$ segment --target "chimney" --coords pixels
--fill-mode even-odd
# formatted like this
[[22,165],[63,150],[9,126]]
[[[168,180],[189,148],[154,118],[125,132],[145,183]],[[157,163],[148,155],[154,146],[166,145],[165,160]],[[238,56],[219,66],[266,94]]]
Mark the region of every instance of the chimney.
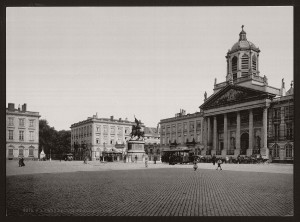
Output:
[[122,120],[122,118],[119,118],[119,122],[123,121]]
[[110,116],[110,120],[113,121],[114,116]]
[[18,111],[20,111],[20,103],[18,106]]
[[22,104],[22,111],[26,112],[26,106],[27,106],[25,102],[23,106]]
[[14,111],[15,107],[14,103],[8,103],[8,110],[10,111]]

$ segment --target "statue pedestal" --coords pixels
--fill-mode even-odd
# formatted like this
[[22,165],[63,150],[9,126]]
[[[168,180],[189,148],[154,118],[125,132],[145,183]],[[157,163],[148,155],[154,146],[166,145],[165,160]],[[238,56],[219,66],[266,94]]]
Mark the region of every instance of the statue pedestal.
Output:
[[145,142],[140,140],[129,140],[127,146],[128,147],[127,154],[128,161],[126,162],[133,162],[135,161],[135,157],[137,157],[137,161],[143,161],[143,160],[145,153],[144,148]]

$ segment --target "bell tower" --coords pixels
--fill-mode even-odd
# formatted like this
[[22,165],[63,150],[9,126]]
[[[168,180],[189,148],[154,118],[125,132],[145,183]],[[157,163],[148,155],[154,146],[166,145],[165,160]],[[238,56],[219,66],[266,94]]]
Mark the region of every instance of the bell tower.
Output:
[[227,62],[227,70],[226,81],[232,81],[233,79],[233,84],[237,78],[246,77],[259,76],[259,55],[260,51],[258,47],[257,47],[251,42],[247,40],[246,33],[244,30],[244,25],[241,26],[242,30],[239,34],[239,40],[233,45],[231,49],[229,49],[225,57]]

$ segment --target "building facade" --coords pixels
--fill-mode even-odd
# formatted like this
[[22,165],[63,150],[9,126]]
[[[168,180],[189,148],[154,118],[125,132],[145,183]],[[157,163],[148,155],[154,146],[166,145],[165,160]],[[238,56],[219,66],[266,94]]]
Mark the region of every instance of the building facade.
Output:
[[111,118],[100,118],[99,119],[97,115],[93,115],[93,117],[90,117],[86,120],[75,123],[71,125],[71,149],[75,154],[83,150],[88,150],[90,160],[99,160],[101,156],[104,156],[104,154],[121,154],[119,155],[113,155],[120,160],[123,155],[125,155],[127,147],[126,144],[128,139],[130,139],[130,135],[132,127],[132,125],[135,125],[135,122],[131,122],[126,119],[125,120],[119,119],[114,119],[112,115]]
[[[190,115],[179,115],[174,118],[161,120],[161,143],[171,149],[176,137],[176,144],[182,144],[187,138],[186,145],[188,145],[190,140],[194,138],[195,150],[195,154],[199,146],[201,155],[232,156],[261,154],[263,158],[284,161],[288,161],[293,159],[293,87],[286,93],[283,79],[281,89],[267,85],[269,84],[266,76],[260,76],[259,65],[259,57],[260,49],[251,42],[246,39],[246,32],[242,29],[239,35],[239,41],[233,45],[226,55],[227,67],[227,73],[225,82],[218,83],[215,78],[214,91],[212,95],[207,97],[206,91],[204,95],[204,103],[199,107],[201,112]],[[192,128],[195,123],[196,127]]]
[[9,103],[6,109],[6,159],[17,159],[22,157],[25,159],[38,159],[39,137],[39,120],[40,116],[38,112],[27,111],[27,104],[22,105],[22,110],[19,105],[18,109],[15,108],[15,104]]
[[156,158],[157,161],[159,161],[161,157],[160,137],[160,136],[158,128],[152,127],[145,127],[144,130],[145,135],[144,133],[145,147],[144,145],[145,152],[148,156],[149,157],[149,161],[153,161]]
[[160,129],[160,133],[161,137],[160,141],[161,147],[163,151],[168,151],[176,149],[183,150],[189,150],[195,154],[199,154],[204,149],[203,130],[203,113],[198,112],[191,114],[186,114],[186,110],[179,110],[181,111],[174,116],[176,117],[161,120],[160,123],[161,128]]

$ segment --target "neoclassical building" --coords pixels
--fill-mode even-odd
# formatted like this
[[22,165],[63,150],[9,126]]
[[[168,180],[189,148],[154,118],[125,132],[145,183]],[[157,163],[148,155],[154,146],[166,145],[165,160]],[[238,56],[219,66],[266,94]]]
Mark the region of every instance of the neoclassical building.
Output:
[[6,109],[6,159],[16,159],[22,157],[25,159],[38,159],[39,137],[39,120],[40,116],[38,112],[27,111],[27,104],[22,105],[21,109],[20,104],[17,110],[14,103],[9,103]]
[[160,160],[161,151],[160,146],[160,138],[159,129],[154,127],[145,127],[144,130],[144,135],[145,147],[144,145],[145,152],[148,156],[149,157],[149,161],[153,161],[155,156],[158,161]]
[[[164,146],[165,150],[172,149],[172,145],[176,139],[175,148],[179,145],[184,146],[194,152],[200,149],[201,155],[206,155],[229,156],[261,154],[264,158],[272,157],[272,159],[280,161],[287,161],[293,159],[293,131],[294,127],[293,118],[293,87],[291,84],[291,89],[285,94],[285,84],[283,79],[281,88],[272,87],[268,83],[267,76],[260,76],[259,65],[259,57],[260,49],[251,42],[247,40],[246,34],[242,25],[242,30],[239,35],[239,39],[226,54],[227,67],[226,72],[226,80],[218,84],[215,78],[213,93],[208,98],[206,92],[204,96],[204,103],[199,107],[201,112],[187,115],[178,115],[174,118],[161,120],[161,142]],[[195,144],[190,144],[192,139]],[[195,129],[192,127],[196,125]]]
[[[88,117],[87,119],[71,125],[71,150],[75,153],[76,158],[76,151],[80,152],[83,149],[88,149],[90,160],[97,160],[105,154],[114,155],[119,161],[126,152],[126,145],[127,141],[130,137],[131,130],[133,125],[135,125],[135,122],[131,122],[126,119],[124,120],[120,119],[114,119],[113,115],[109,118],[100,118],[99,119],[97,115],[93,115],[93,117]],[[144,126],[142,123],[141,125],[143,128]]]

